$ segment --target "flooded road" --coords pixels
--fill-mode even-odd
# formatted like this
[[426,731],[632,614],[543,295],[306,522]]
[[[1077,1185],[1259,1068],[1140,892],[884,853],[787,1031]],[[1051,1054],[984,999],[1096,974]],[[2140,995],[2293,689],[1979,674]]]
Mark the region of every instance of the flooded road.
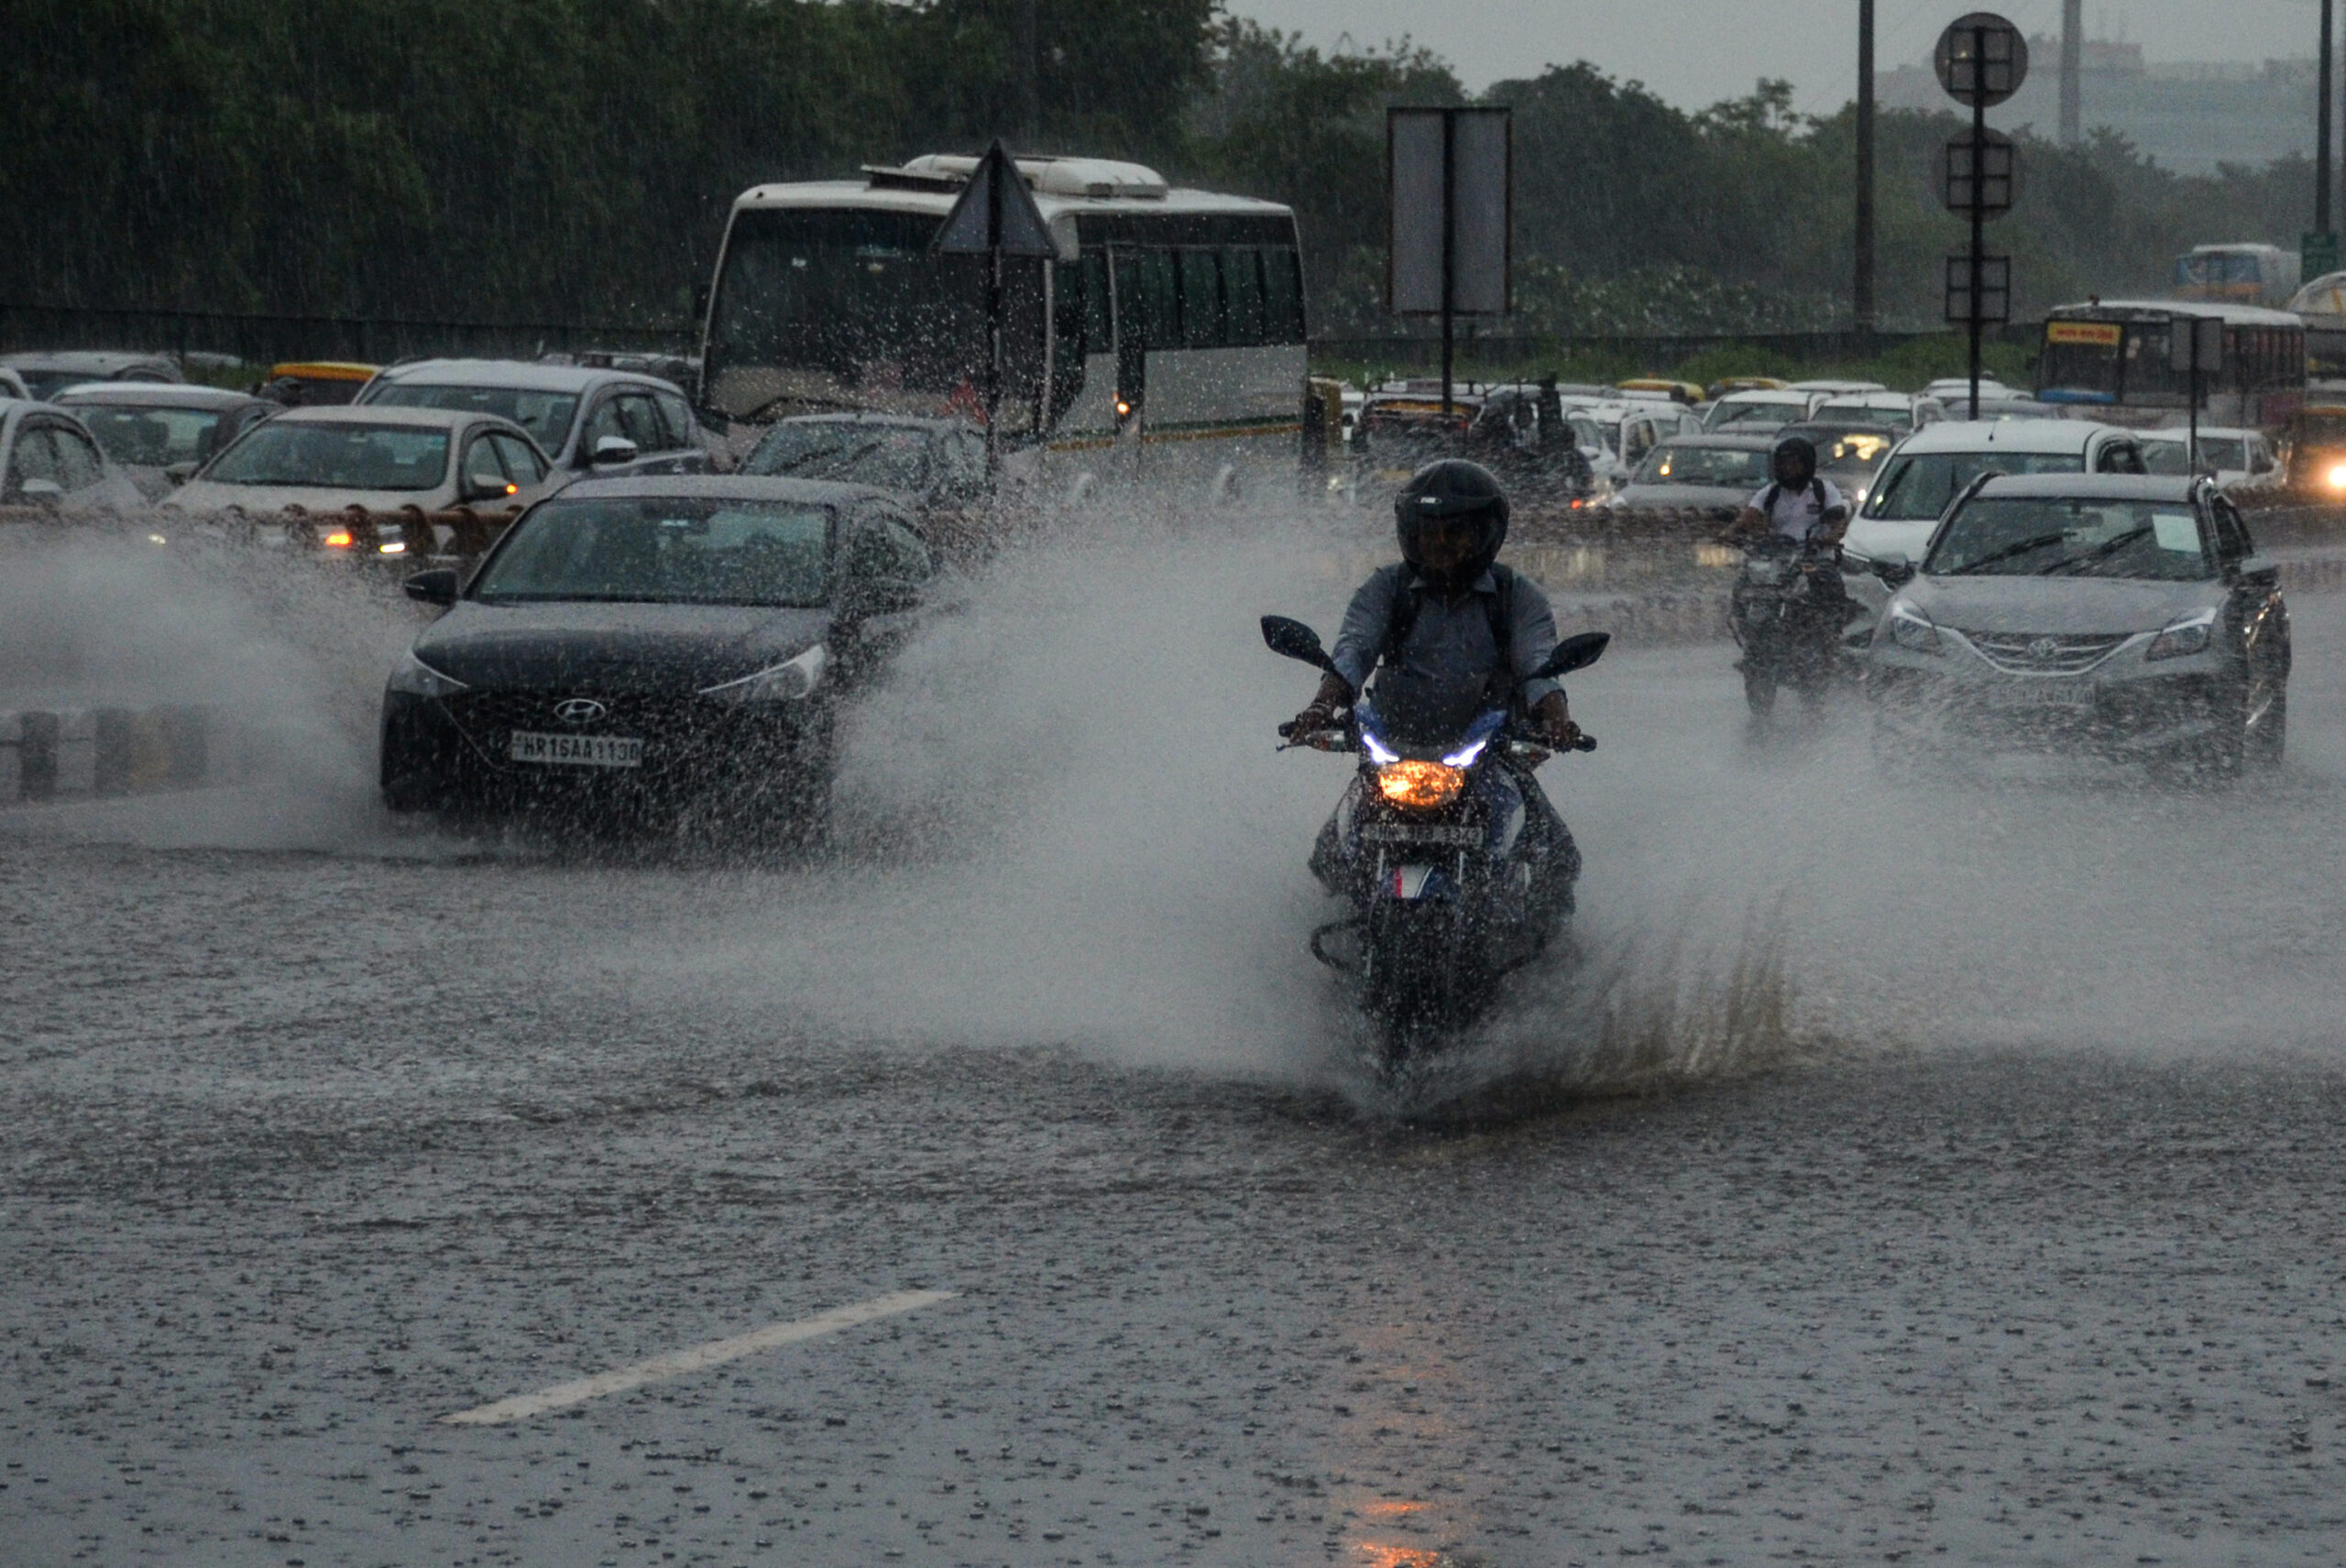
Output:
[[[0,1237],[0,1531],[24,1563],[1568,1563],[1646,1555],[1681,1562],[2272,1563],[2337,1559],[2346,1387],[2341,1058],[2346,606],[2302,602],[2289,767],[2228,795],[2157,793],[2118,775],[1891,790],[1875,779],[1854,709],[1789,742],[1749,741],[1726,649],[1623,651],[1573,682],[1574,709],[1603,746],[1544,772],[1588,854],[1581,970],[1534,976],[1474,1048],[1507,1088],[1410,1118],[1365,1090],[1301,938],[1320,906],[1299,864],[1343,764],[1270,751],[1268,729],[1309,688],[1243,635],[1266,608],[1333,622],[1328,594],[1245,554],[1210,569],[1141,554],[1071,599],[1030,583],[1015,617],[977,613],[916,653],[851,750],[848,855],[815,869],[458,840],[380,821],[348,765],[230,792],[16,811],[0,825],[0,1080],[7,1088]],[[494,1425],[441,1419],[773,1328],[786,1343],[653,1366],[630,1386]],[[1094,673],[1137,643],[1187,683],[1152,705],[1102,704]],[[1779,1031],[1736,1034],[1715,1015],[1737,963],[1762,954]],[[808,1320],[909,1291],[948,1293],[839,1327]]]

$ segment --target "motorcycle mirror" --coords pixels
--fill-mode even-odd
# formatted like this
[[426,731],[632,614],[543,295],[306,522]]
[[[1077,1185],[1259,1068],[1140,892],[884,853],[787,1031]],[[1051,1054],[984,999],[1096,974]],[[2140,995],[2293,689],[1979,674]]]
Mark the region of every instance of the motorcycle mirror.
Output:
[[1293,619],[1277,616],[1263,616],[1260,624],[1266,643],[1275,652],[1332,673],[1335,669],[1332,661],[1325,652],[1316,632],[1307,625]]
[[1902,552],[1890,551],[1872,558],[1870,565],[1874,575],[1886,585],[1894,587],[1902,585],[1913,578],[1915,574],[1915,566]]
[[1610,632],[1586,632],[1562,640],[1535,673],[1534,678],[1551,678],[1594,664],[1601,656],[1610,641]]

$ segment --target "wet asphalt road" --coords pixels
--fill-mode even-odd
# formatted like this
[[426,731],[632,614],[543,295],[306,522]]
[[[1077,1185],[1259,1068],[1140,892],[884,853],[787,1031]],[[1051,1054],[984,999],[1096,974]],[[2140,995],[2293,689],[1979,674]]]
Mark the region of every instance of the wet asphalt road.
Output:
[[[904,1019],[879,1004],[808,1018],[792,965],[906,975],[931,957],[854,924],[838,947],[699,954],[716,934],[839,909],[892,873],[625,864],[385,838],[375,826],[307,850],[203,847],[246,832],[161,831],[193,802],[15,818],[0,843],[0,1072],[10,1113],[0,1132],[0,1556],[12,1564],[1565,1563],[1648,1555],[1683,1563],[2284,1563],[2346,1557],[2346,1338],[2334,959],[2346,702],[2320,654],[2346,617],[2302,611],[2298,754],[2285,780],[2212,804],[2114,787],[1835,795],[1854,742],[1832,726],[1801,752],[1737,750],[1732,679],[1716,650],[1624,656],[1575,698],[1625,760],[1574,795],[1595,910],[1635,906],[1651,865],[1712,863],[1754,837],[1788,916],[1805,1023],[1781,1066],[1643,1094],[1530,1092],[1427,1123],[1397,1122],[1321,1055],[1139,1049],[1069,1011],[1080,974],[1014,942]],[[449,1428],[442,1415],[912,1288],[957,1292],[940,1304],[504,1427]],[[1273,828],[1299,849],[1335,776],[1321,772]],[[1836,844],[1858,864],[1818,898],[1787,887]],[[1079,953],[1103,992],[1146,988],[1109,945]],[[955,887],[915,881],[959,930],[983,924]],[[1885,967],[1910,979],[1905,1010],[1862,1000]],[[2061,935],[2115,903],[2112,941]],[[1866,841],[1921,844],[1875,865]],[[1251,996],[1232,971],[1191,983]],[[1636,762],[1639,726],[1671,742]]]

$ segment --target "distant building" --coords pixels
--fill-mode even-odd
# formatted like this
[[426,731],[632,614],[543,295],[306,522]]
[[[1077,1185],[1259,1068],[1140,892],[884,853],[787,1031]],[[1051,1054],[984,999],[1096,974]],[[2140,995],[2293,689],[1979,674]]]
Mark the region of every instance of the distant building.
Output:
[[[2088,39],[2081,49],[2080,93],[2082,124],[2088,135],[2106,126],[2164,167],[2187,173],[2212,173],[2220,163],[2254,165],[2312,153],[2317,63],[2312,58],[2247,62],[2146,62],[2140,44],[2121,40]],[[1990,124],[2006,131],[2029,126],[2048,141],[2058,136],[2059,38],[2041,34],[2029,39],[2030,71],[2021,93],[1990,111]],[[1940,87],[1928,61],[1877,74],[1877,100],[1881,107],[1954,113],[1957,107]]]

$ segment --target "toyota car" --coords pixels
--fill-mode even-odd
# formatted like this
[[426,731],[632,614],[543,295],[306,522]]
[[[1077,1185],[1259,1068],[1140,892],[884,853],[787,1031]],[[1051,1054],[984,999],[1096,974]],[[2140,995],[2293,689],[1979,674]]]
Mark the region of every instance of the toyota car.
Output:
[[803,846],[827,835],[837,710],[909,634],[936,564],[908,511],[882,491],[832,483],[734,476],[663,476],[577,483],[523,515],[461,587],[455,570],[425,571],[407,579],[410,598],[445,607],[389,676],[381,714],[380,786],[393,810],[537,817],[663,831],[694,823],[752,828]]

